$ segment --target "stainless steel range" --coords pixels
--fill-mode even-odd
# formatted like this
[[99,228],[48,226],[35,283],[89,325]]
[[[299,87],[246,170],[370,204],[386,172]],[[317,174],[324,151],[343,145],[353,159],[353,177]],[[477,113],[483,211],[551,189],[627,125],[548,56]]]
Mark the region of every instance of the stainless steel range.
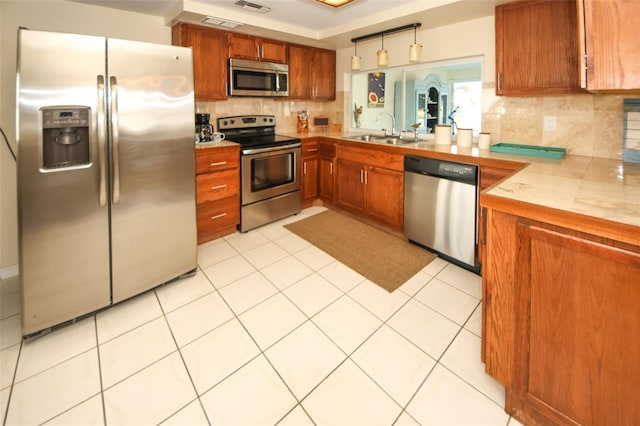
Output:
[[275,133],[276,119],[271,115],[251,115],[249,116],[237,116],[221,117],[217,119],[218,131],[224,133],[227,141],[238,142],[241,146],[241,210],[240,231],[244,232],[293,214],[300,212],[301,204],[299,165],[301,154],[301,144],[299,138],[284,136]]

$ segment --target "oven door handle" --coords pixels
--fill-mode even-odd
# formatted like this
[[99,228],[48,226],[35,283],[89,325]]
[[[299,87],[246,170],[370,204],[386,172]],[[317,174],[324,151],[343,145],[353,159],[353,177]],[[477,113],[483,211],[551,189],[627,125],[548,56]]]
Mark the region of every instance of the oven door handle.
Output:
[[286,149],[297,148],[301,147],[301,143],[292,143],[294,144],[279,145],[270,147],[254,149],[250,149],[242,150],[242,155],[249,155],[256,154],[265,153],[282,150]]

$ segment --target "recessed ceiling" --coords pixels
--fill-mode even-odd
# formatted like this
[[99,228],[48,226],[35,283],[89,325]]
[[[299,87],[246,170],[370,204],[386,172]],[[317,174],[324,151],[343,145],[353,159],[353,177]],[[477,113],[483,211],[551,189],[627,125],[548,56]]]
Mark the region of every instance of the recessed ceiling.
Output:
[[207,16],[227,21],[232,21],[243,24],[234,30],[235,31],[335,49],[351,46],[350,39],[362,35],[416,22],[422,22],[422,29],[426,29],[492,15],[496,4],[503,3],[507,0],[354,0],[340,7],[332,7],[315,0],[249,0],[252,3],[269,9],[267,13],[257,13],[237,5],[237,0],[71,0],[78,2],[114,8],[163,17],[168,26],[180,21],[201,24]]

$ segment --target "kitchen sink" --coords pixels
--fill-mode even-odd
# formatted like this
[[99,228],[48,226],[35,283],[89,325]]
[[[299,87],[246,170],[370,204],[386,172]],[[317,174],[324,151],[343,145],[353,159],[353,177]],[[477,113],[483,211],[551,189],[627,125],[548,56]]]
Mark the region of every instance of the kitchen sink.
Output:
[[366,134],[362,135],[358,135],[348,136],[347,139],[366,141],[383,143],[395,145],[400,145],[415,142],[411,139],[403,139],[397,136],[385,136],[379,135]]
[[375,137],[374,135],[356,135],[354,136],[347,136],[347,139],[352,139],[358,141],[365,141],[369,142],[372,138],[376,138]]

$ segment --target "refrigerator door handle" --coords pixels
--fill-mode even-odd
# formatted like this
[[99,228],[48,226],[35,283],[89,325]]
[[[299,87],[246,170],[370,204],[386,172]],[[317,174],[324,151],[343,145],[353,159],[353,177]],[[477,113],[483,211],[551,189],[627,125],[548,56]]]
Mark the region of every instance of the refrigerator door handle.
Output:
[[98,145],[99,171],[99,203],[100,207],[106,207],[107,196],[106,191],[106,159],[107,155],[106,150],[106,134],[105,111],[105,80],[103,75],[97,75],[98,95],[97,134]]
[[110,80],[111,106],[111,119],[112,151],[113,177],[112,200],[112,204],[118,204],[120,199],[119,168],[119,139],[118,116],[117,82],[116,77],[111,75]]

